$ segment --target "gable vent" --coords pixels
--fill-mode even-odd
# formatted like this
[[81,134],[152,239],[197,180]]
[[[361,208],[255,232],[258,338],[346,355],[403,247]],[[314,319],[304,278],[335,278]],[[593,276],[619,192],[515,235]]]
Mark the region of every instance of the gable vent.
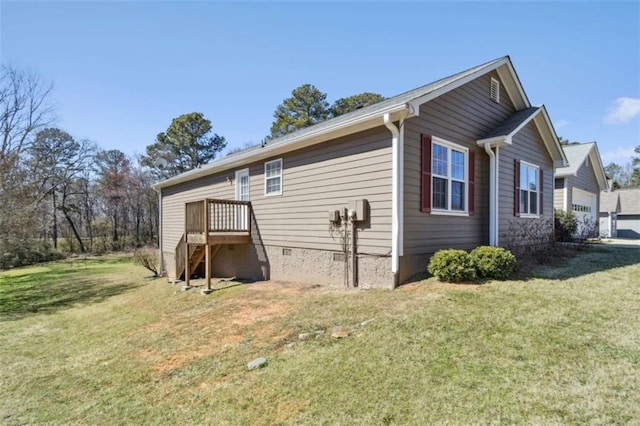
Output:
[[500,82],[494,78],[491,78],[491,82],[490,97],[492,101],[499,103],[500,99]]

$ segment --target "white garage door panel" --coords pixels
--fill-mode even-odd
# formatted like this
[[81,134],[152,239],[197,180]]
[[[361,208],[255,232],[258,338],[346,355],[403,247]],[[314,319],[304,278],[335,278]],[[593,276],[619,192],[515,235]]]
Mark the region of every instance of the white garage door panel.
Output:
[[618,237],[623,238],[633,238],[637,239],[640,238],[640,215],[636,215],[622,216],[619,215],[617,224],[618,230]]
[[585,217],[592,221],[596,221],[596,194],[585,191],[576,188],[572,188],[572,209],[580,221],[584,221]]

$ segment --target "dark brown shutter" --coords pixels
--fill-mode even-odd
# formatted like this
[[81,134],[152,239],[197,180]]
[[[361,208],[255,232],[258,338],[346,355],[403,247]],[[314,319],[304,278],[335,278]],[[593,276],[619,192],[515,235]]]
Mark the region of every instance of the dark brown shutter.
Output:
[[421,211],[426,212],[431,212],[431,168],[432,146],[432,140],[430,135],[421,135]]
[[544,185],[543,170],[541,167],[539,170],[539,214],[543,216],[543,191]]
[[514,181],[515,179],[514,186],[514,216],[520,216],[520,209],[519,211],[520,203],[520,161],[516,159],[514,161]]
[[468,210],[470,215],[474,215],[475,211],[475,202],[474,204],[475,196],[475,152],[471,151],[470,150],[468,159],[469,163],[468,167],[469,181],[468,204]]

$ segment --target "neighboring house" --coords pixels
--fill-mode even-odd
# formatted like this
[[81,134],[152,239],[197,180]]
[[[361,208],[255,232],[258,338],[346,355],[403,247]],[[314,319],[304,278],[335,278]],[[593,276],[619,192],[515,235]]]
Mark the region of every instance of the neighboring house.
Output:
[[640,189],[621,189],[614,191],[601,193],[602,200],[607,200],[606,206],[604,203],[600,210],[600,222],[613,223],[612,231],[606,235],[613,238],[623,238],[640,239]]
[[553,223],[553,170],[567,162],[544,106],[532,107],[509,57],[503,57],[410,91],[227,157],[154,185],[160,196],[162,262],[169,278],[189,277],[194,268],[200,268],[200,274],[255,279],[297,280],[318,283],[392,287],[425,270],[429,258],[435,251],[445,248],[471,249],[482,244],[498,245],[512,223]]
[[599,223],[600,229],[600,237],[617,238],[617,216],[620,211],[620,199],[619,192],[606,190],[600,193]]
[[[599,199],[600,192],[608,188],[607,179],[596,142],[568,145],[562,146],[568,162],[567,166],[555,168],[554,199],[554,208],[565,211],[573,211],[577,217],[580,229],[584,229],[584,225],[588,224],[589,228],[593,227],[597,228],[599,223],[598,214],[600,210]],[[593,229],[595,236],[599,235],[598,229]]]

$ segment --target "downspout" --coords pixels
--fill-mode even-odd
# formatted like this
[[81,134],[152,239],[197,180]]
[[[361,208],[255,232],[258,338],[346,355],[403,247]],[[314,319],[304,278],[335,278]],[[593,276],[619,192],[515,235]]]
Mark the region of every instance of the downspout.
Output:
[[496,236],[496,215],[497,217],[496,206],[496,157],[489,143],[485,143],[484,146],[485,151],[490,158],[490,178],[489,182],[490,186],[489,221],[489,245],[493,246],[497,245]]
[[495,197],[494,202],[495,212],[494,216],[495,224],[494,228],[495,230],[495,245],[498,246],[500,238],[500,230],[499,226],[500,222],[499,216],[500,212],[499,202],[500,198],[498,194],[500,193],[499,188],[499,183],[500,179],[499,175],[500,167],[500,161],[499,146],[496,146],[495,151],[495,182],[494,193]]
[[160,187],[159,189],[153,188],[158,195],[158,207],[159,211],[158,226],[158,245],[159,267],[158,274],[161,278],[164,274],[164,266],[162,246],[163,241],[162,238],[162,190]]
[[[402,155],[400,151],[403,144],[401,138],[401,134],[399,130],[391,120],[390,113],[384,114],[384,125],[388,128],[392,135],[392,233],[391,262],[391,270],[393,277],[393,287],[395,288],[399,282],[399,258],[402,248],[400,244],[402,200],[401,181],[402,179],[401,174],[402,166],[401,161]],[[400,122],[401,129],[403,126],[403,119]]]

